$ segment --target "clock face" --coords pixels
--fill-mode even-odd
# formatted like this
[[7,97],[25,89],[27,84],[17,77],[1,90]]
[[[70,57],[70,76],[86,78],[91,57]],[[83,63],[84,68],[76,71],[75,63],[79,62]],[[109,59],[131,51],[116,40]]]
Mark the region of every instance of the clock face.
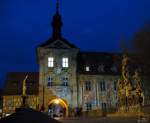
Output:
[[60,74],[62,69],[60,67],[56,67],[55,70],[55,74]]

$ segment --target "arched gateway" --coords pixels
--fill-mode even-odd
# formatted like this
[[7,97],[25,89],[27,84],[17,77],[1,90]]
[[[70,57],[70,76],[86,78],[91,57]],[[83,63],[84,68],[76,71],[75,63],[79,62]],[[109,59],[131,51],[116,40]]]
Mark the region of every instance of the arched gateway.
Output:
[[68,104],[66,100],[59,98],[53,98],[55,99],[51,99],[48,104],[48,110],[53,112],[53,114],[59,116],[61,113],[61,116],[67,117],[68,115]]

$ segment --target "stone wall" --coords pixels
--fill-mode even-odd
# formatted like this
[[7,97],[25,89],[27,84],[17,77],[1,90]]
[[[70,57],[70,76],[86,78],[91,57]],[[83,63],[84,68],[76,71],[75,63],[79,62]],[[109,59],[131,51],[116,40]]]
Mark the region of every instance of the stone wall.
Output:
[[[84,112],[85,110],[86,112],[86,103],[88,102],[92,103],[92,110],[96,110],[98,109],[102,110],[102,103],[105,103],[106,105],[106,110],[109,112],[115,111],[115,110],[117,107],[117,91],[118,90],[114,89],[114,83],[115,81],[117,85],[117,83],[119,76],[103,75],[79,75],[79,81],[78,79],[79,85],[79,94],[80,106],[82,106]],[[86,91],[85,88],[85,82],[87,81],[91,81],[92,83],[92,87],[91,91]],[[105,90],[101,90],[101,87],[100,82],[103,81],[104,81],[105,85]],[[89,98],[88,100],[85,98]]]

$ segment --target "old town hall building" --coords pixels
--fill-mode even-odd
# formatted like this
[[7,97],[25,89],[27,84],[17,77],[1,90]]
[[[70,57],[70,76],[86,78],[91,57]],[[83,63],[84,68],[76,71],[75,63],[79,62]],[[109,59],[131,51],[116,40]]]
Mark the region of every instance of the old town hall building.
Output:
[[[54,16],[53,15],[52,26],[53,30],[52,35],[48,40],[37,47],[37,56],[39,68],[39,72],[18,72],[8,73],[5,86],[3,100],[3,112],[7,114],[14,112],[16,108],[21,106],[22,102],[22,84],[25,78],[27,90],[26,89],[27,97],[27,103],[29,107],[49,112],[50,110],[55,108],[55,113],[57,109],[61,110],[65,110],[65,114],[66,116],[70,115],[70,110],[78,107],[82,108],[82,111],[87,111],[91,112],[98,111],[100,112],[104,110],[111,111],[115,111],[117,104],[117,82],[120,75],[120,69],[121,58],[119,54],[108,53],[98,52],[82,52],[79,48],[72,44],[62,36],[61,31],[63,23],[59,11],[58,3],[57,2],[56,12]],[[56,105],[56,104],[60,105],[56,109]]]

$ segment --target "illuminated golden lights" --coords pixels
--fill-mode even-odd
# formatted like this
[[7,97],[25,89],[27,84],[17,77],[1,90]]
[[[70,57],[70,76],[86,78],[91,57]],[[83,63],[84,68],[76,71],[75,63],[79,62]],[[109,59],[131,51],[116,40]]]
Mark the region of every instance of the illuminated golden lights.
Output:
[[63,100],[64,99],[58,98],[54,98],[56,99],[52,99],[48,104],[50,105],[53,104],[53,103],[58,105],[58,104],[62,106],[62,107],[66,109],[65,116],[68,116],[68,103]]
[[55,99],[54,103],[57,104],[59,104],[59,99]]

